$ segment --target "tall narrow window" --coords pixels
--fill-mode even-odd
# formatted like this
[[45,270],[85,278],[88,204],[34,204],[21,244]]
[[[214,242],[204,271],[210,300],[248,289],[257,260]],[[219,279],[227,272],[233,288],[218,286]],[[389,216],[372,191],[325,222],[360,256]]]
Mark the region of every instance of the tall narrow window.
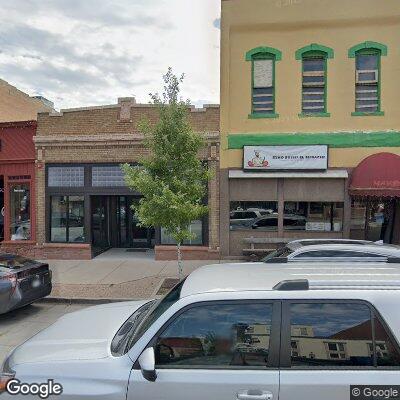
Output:
[[273,54],[265,53],[254,54],[252,58],[252,69],[253,73],[252,82],[252,114],[257,114],[259,115],[266,114],[275,115],[275,57]]
[[355,106],[355,111],[360,113],[375,113],[380,111],[380,56],[381,58],[380,50],[376,49],[364,49],[356,52],[356,65],[355,88],[355,95],[356,99]]
[[326,113],[327,111],[327,66],[326,53],[317,51],[315,52],[311,51],[303,54],[302,63],[302,113],[312,115]]

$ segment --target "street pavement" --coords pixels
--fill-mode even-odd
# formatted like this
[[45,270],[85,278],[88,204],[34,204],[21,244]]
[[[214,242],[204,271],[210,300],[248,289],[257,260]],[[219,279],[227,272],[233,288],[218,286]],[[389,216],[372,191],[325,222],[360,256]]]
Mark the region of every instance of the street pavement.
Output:
[[8,353],[16,346],[22,343],[53,323],[64,314],[78,310],[88,306],[87,304],[68,304],[44,302],[38,302],[31,305],[0,316],[0,366]]

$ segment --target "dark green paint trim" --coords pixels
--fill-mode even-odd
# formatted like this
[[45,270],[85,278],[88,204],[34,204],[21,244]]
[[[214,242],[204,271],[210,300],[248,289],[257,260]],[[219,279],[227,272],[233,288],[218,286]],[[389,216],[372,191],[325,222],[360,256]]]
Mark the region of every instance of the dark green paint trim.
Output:
[[351,115],[354,116],[384,116],[385,114],[385,112],[383,111],[379,111],[375,112],[352,112]]
[[326,112],[321,112],[319,113],[300,113],[298,114],[299,118],[319,117],[330,117],[331,115],[330,113]]
[[370,41],[366,41],[364,42],[356,45],[352,47],[348,50],[348,57],[351,58],[355,58],[357,52],[364,49],[375,49],[379,50],[382,56],[387,56],[388,52],[388,48],[386,45],[376,42]]
[[356,132],[328,133],[299,133],[279,134],[275,133],[267,134],[254,134],[250,133],[244,134],[228,134],[228,149],[242,149],[244,145],[327,145],[332,148],[374,147],[400,147],[400,131],[396,132],[374,132],[370,133]]
[[295,56],[296,60],[301,60],[303,56],[304,53],[312,51],[316,51],[325,53],[327,58],[332,59],[330,58],[334,58],[334,51],[332,48],[318,44],[314,43],[311,44],[307,46],[306,46],[299,49],[295,52]]
[[254,119],[271,118],[279,118],[279,114],[275,113],[251,113],[253,114],[249,114],[248,117],[250,119]]
[[256,48],[255,48],[248,51],[245,56],[246,61],[252,61],[253,57],[258,54],[272,54],[276,57],[275,58],[276,61],[280,61],[282,58],[282,52],[279,50],[271,47],[261,46]]

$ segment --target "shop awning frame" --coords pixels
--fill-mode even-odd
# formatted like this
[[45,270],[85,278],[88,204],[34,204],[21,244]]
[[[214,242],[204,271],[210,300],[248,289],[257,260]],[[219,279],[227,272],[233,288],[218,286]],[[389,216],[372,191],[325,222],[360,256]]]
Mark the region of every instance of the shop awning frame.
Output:
[[288,171],[254,172],[246,172],[242,170],[229,170],[229,179],[273,179],[282,178],[323,179],[348,179],[348,171],[344,169],[331,169],[326,171],[304,171],[298,172]]

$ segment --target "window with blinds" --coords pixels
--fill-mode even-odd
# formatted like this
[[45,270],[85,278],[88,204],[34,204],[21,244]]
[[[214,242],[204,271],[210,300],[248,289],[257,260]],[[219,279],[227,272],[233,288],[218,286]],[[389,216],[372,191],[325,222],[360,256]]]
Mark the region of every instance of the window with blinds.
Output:
[[356,85],[355,90],[356,98],[355,111],[365,113],[380,112],[380,55],[379,51],[369,50],[371,51],[365,50],[356,54]]
[[302,80],[302,114],[309,114],[326,113],[326,55],[322,54],[308,55],[307,54],[303,57]]
[[252,114],[275,114],[275,97],[274,76],[275,60],[274,56],[267,53],[254,56],[252,62],[253,66],[252,89]]

